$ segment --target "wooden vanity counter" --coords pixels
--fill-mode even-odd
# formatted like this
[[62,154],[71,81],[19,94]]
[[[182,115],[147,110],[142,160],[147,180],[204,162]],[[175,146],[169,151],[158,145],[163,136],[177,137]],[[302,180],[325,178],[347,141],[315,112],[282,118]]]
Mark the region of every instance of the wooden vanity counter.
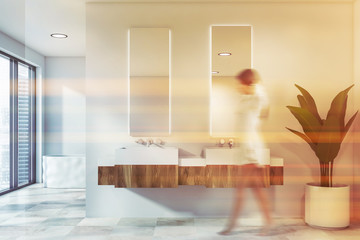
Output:
[[[117,188],[175,188],[181,185],[201,185],[210,188],[231,188],[236,187],[237,182],[241,180],[241,166],[235,165],[218,165],[196,166],[161,165],[160,165],[117,165],[113,166],[98,166],[98,185],[113,185]],[[267,165],[264,169],[265,178],[263,186],[268,187],[271,185],[283,185],[283,166],[271,166]]]

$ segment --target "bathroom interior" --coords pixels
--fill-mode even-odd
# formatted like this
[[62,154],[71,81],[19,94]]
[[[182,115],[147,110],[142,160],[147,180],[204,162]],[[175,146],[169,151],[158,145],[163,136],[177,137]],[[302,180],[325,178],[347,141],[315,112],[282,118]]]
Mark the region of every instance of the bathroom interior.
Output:
[[[1,0],[0,5],[0,154],[0,235],[7,239],[159,239],[297,239],[358,239],[360,232],[360,158],[359,137],[360,119],[355,114],[360,108],[360,0],[213,0],[52,0]],[[263,188],[271,200],[270,209],[276,225],[268,237],[256,236],[256,229],[263,225],[262,215],[254,196],[248,191],[239,222],[240,230],[228,237],[217,234],[225,225],[232,208],[236,183],[241,175],[234,160],[242,153],[242,139],[233,131],[236,124],[234,116],[238,96],[236,75],[244,69],[256,69],[269,99],[268,113],[261,120],[261,135],[266,148],[259,150],[266,162]],[[350,123],[339,145],[332,143],[330,152],[337,146],[330,187],[313,185],[322,181],[317,149],[286,128],[307,132],[302,123],[286,106],[298,106],[301,97],[308,98],[295,84],[307,90],[316,102],[321,124],[325,124],[334,96],[353,85],[345,97],[345,123]],[[318,191],[335,190],[319,200],[313,200]],[[26,119],[21,113],[22,101],[26,101]],[[332,211],[319,213],[324,204]],[[29,91],[21,98],[21,89]],[[25,129],[22,119],[28,123]]]

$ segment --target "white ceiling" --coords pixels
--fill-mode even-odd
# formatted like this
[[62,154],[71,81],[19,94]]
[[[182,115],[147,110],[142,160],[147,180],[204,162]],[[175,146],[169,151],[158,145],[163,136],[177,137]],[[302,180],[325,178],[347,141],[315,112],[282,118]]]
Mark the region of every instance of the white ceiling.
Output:
[[[45,56],[85,56],[85,35],[86,31],[85,6],[87,2],[258,2],[256,1],[265,2],[309,2],[309,0],[256,0],[251,1],[247,0],[0,0],[0,31],[21,42]],[[55,39],[50,37],[50,33],[61,32],[68,34],[70,38],[64,39]],[[352,2],[352,0],[310,0],[312,2]]]
[[[85,56],[85,4],[86,0],[0,0],[0,30],[11,37],[40,53],[45,56]],[[70,37],[66,39],[59,39],[51,38],[50,34],[55,32],[64,32]]]

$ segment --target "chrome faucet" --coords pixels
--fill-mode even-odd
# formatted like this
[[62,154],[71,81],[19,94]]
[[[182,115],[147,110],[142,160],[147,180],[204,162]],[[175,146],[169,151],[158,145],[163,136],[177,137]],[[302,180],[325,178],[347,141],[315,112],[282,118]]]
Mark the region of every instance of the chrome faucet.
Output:
[[146,145],[146,142],[142,139],[141,138],[135,141],[137,144]]
[[234,140],[233,139],[229,139],[228,144],[230,148],[232,148],[234,144]]
[[149,146],[155,143],[154,142],[152,138],[148,138],[147,141],[147,147],[151,147]]
[[163,148],[163,145],[165,145],[165,142],[163,140],[159,139],[159,138],[154,141],[152,138],[147,138],[146,141],[140,138],[141,139],[136,140],[135,142],[138,144],[143,145],[149,147],[152,145],[155,145],[161,148]]
[[158,138],[156,139],[154,144],[159,145],[157,146],[165,145],[165,143],[162,139]]

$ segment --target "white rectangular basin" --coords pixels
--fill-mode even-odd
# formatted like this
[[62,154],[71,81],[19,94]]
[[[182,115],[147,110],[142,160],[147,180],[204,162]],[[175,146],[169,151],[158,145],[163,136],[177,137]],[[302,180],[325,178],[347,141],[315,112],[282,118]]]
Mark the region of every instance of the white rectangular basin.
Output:
[[163,148],[155,146],[145,147],[147,146],[138,146],[140,147],[135,147],[121,148],[116,150],[115,157],[115,164],[118,165],[178,165],[178,148],[172,147],[163,147]]
[[[243,148],[238,147],[240,148],[206,148],[205,151],[206,161],[206,165],[235,165],[239,163],[239,157],[245,154],[243,154]],[[261,149],[264,159],[265,164],[270,164],[270,150],[265,148],[266,149]]]

